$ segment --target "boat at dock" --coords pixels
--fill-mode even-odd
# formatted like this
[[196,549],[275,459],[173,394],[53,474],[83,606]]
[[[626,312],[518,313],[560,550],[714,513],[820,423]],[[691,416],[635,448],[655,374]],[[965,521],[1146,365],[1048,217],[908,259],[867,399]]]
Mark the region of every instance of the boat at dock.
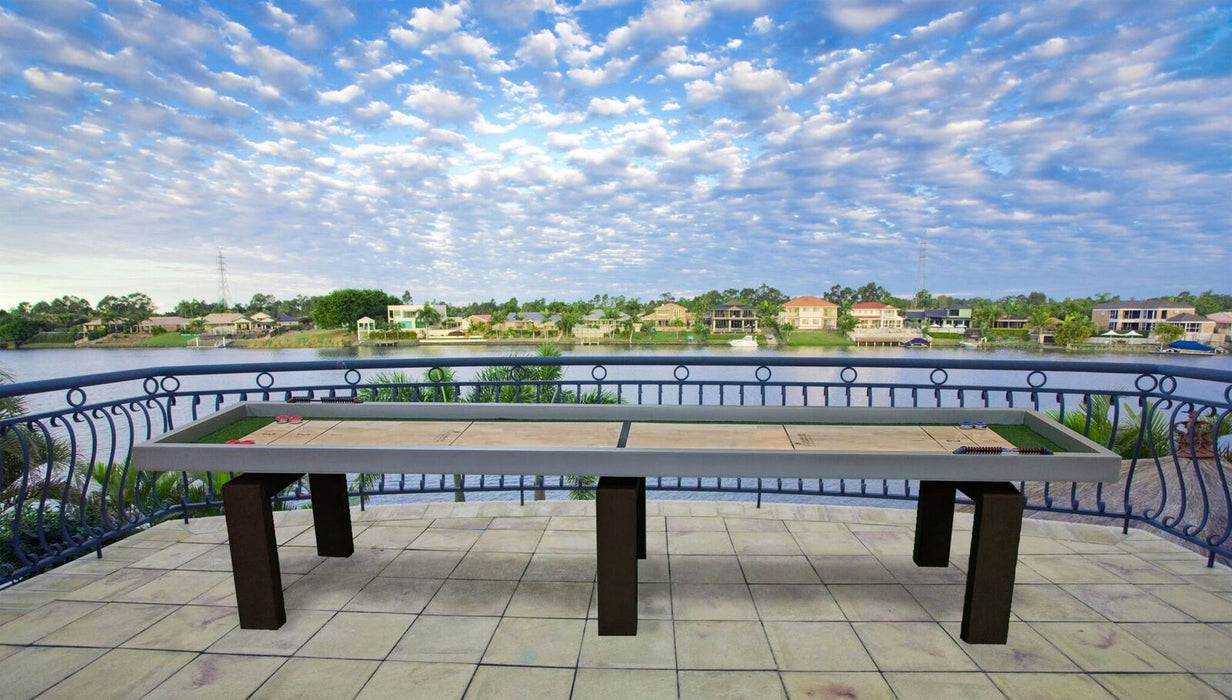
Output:
[[758,344],[755,338],[751,335],[745,335],[743,338],[730,340],[729,344],[733,347],[737,348],[754,349],[758,347]]

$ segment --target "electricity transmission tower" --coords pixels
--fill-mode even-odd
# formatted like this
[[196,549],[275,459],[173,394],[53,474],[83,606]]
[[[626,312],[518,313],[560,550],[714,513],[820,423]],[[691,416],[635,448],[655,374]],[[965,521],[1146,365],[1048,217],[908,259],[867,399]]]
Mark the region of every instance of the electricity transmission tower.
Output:
[[221,248],[218,248],[217,262],[218,274],[218,288],[217,292],[221,305],[226,309],[230,309],[229,301],[230,295],[226,275],[226,269],[224,257]]

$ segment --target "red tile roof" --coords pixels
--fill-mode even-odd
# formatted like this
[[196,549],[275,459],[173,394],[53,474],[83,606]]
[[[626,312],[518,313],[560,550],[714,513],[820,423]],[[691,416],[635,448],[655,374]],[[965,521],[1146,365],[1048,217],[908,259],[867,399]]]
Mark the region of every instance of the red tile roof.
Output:
[[806,295],[792,299],[783,305],[785,308],[790,307],[837,307],[838,305],[827,300],[813,296]]
[[861,302],[853,305],[852,309],[878,309],[895,308],[889,305],[878,302]]

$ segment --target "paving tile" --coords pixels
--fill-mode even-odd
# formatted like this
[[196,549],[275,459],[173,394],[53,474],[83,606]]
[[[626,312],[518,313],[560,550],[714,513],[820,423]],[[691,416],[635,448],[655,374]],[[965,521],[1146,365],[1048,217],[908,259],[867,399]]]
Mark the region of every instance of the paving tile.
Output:
[[[660,619],[671,620],[673,607],[672,603],[671,588],[669,584],[647,583],[638,583],[638,620],[656,620]],[[598,594],[597,587],[593,591],[587,617],[593,619],[598,619]]]
[[1041,636],[1060,650],[1086,672],[1161,672],[1170,673],[1183,670],[1167,658],[1133,636],[1120,625],[1108,622],[1034,622],[1030,624]]
[[571,618],[586,618],[589,609],[594,584],[587,582],[522,581],[517,587],[504,613],[506,617]]
[[844,585],[830,585],[829,589],[848,620],[857,621],[927,621],[932,619],[928,613],[903,586],[896,584]]
[[310,658],[293,658],[288,660],[250,697],[254,700],[269,698],[309,697],[322,698],[350,698],[356,695],[376,670],[379,662],[367,660]]
[[1190,672],[1199,673],[1232,673],[1232,654],[1227,653],[1231,647],[1226,636],[1211,626],[1198,623],[1133,623],[1120,625],[1121,629],[1130,633]]
[[[587,582],[595,580],[596,562],[593,554],[549,553],[538,550],[532,557],[523,575],[521,580],[552,581],[574,581]],[[639,573],[642,568],[639,564]]]
[[464,556],[465,552],[455,551],[409,550],[399,553],[392,562],[381,571],[381,576],[394,577],[411,577],[435,579],[444,579],[448,577]]
[[1113,697],[1097,682],[1089,676],[1081,673],[1040,673],[1021,672],[1017,673],[988,673],[989,678],[1009,700],[1055,700],[1059,698],[1109,699]]
[[[449,578],[499,580],[519,580],[531,560],[531,553],[485,551],[478,551],[473,549],[464,556]],[[505,532],[522,532],[514,529]]]
[[409,545],[415,549],[432,550],[465,551],[469,549],[482,534],[482,530],[470,529],[450,529],[433,527],[427,529]]
[[317,555],[315,548],[297,547],[284,547],[279,550],[279,566],[281,574],[306,574],[311,572],[318,566],[330,558]]
[[500,617],[457,616],[419,616],[390,653],[388,660],[442,663],[477,664],[485,651],[499,622]]
[[670,572],[670,581],[674,583],[697,583],[701,584],[744,583],[745,577],[738,558],[733,555],[669,555],[668,560]]
[[399,641],[415,619],[415,615],[388,613],[340,612],[332,618],[306,643],[295,652],[295,656],[305,657],[383,660]]
[[721,670],[726,669],[774,669],[776,664],[761,624],[756,621],[684,621],[678,620],[674,622],[677,669]]
[[66,678],[106,653],[106,649],[94,648],[39,647],[24,647],[0,660],[0,676],[3,680],[3,695],[14,698],[31,698]]
[[354,544],[357,549],[370,547],[400,550],[406,548],[417,538],[422,534],[427,526],[394,526],[382,524],[374,524],[365,529],[363,533],[353,538]]
[[1099,553],[1084,555],[1086,559],[1108,570],[1126,581],[1136,584],[1181,584],[1184,580],[1169,571],[1131,554],[1106,554]]
[[1215,592],[1232,592],[1232,574],[1220,572],[1219,570],[1207,570],[1207,573],[1185,575],[1180,577],[1187,582],[1196,585],[1205,590]]
[[963,584],[966,579],[965,568],[961,569],[953,566],[943,567],[924,567],[916,565],[910,555],[903,556],[879,556],[880,563],[885,566],[899,583],[908,584]]
[[534,552],[539,541],[544,534],[537,530],[486,530],[478,539],[471,548],[471,552],[513,552],[530,554]]
[[509,529],[542,530],[546,529],[550,519],[549,517],[520,516],[513,517],[494,517],[489,524],[488,529],[493,530]]
[[759,584],[750,584],[749,589],[760,618],[764,620],[792,620],[815,621],[844,620],[845,616],[825,585]]
[[955,642],[986,672],[1050,672],[1073,673],[1080,670],[1060,651],[1026,623],[1010,621],[1007,644],[968,644],[961,639],[961,624],[957,622],[946,622],[941,625]]
[[129,569],[125,568],[110,573],[87,585],[70,592],[61,593],[58,597],[63,600],[74,600],[110,602],[117,596],[141,586],[154,580],[163,575],[165,571],[153,569]]
[[785,521],[785,525],[792,534],[802,552],[807,555],[827,556],[836,555],[869,555],[871,551],[842,523],[790,521]]
[[501,620],[482,659],[483,664],[566,667],[575,667],[578,661],[586,620],[580,619],[506,618]]
[[561,530],[584,531],[594,532],[596,528],[596,519],[592,516],[553,516],[549,518],[545,530]]
[[80,646],[113,647],[117,646],[176,610],[176,606],[168,605],[125,603],[108,603],[80,617],[38,640],[39,644],[58,646]]
[[674,630],[672,621],[639,619],[636,636],[598,636],[597,619],[587,620],[578,663],[578,667],[616,668],[676,669]]
[[678,620],[757,620],[757,612],[747,585],[743,584],[672,584],[671,591],[674,618]]
[[1003,694],[984,673],[904,672],[886,672],[885,679],[899,700],[933,700],[937,698],[952,698],[1002,700]]
[[[198,605],[218,605],[230,607],[235,607],[237,603],[235,594],[234,579],[228,575],[225,579],[199,596],[189,601],[189,604]],[[300,575],[283,573],[281,577],[282,587],[284,591],[292,584],[303,577]]]
[[729,534],[724,531],[696,531],[668,532],[668,555],[734,555],[735,551],[732,545]]
[[799,584],[820,583],[820,579],[808,559],[802,555],[783,556],[779,555],[740,555],[739,559],[746,581],[751,584],[760,583]]
[[561,530],[549,530],[544,532],[535,551],[539,553],[572,554],[589,554],[593,557],[596,550],[596,536],[594,532]]
[[670,516],[665,517],[665,530],[670,533],[715,531],[722,532],[728,529],[723,518],[716,517]]
[[894,694],[880,673],[872,672],[827,672],[823,673],[811,672],[781,672],[781,676],[789,700],[894,700]]
[[1094,678],[1121,700],[1155,700],[1161,698],[1172,700],[1221,700],[1225,696],[1197,678],[1184,674],[1095,674]]
[[810,555],[808,559],[823,582],[829,584],[860,584],[897,583],[897,579],[885,568],[875,556],[866,555]]
[[848,622],[765,621],[763,625],[778,667],[781,671],[876,671],[877,667]]
[[1179,622],[1192,621],[1190,617],[1163,602],[1146,591],[1131,584],[1105,584],[1101,585],[1063,585],[1062,588],[1084,603],[1110,620],[1120,622]]
[[958,621],[962,619],[965,591],[965,584],[925,584],[904,586],[908,591],[934,621]]
[[786,698],[778,673],[762,671],[679,671],[678,679],[681,700],[742,700],[746,698],[758,698],[762,700],[771,700],[775,698]]
[[802,555],[803,552],[792,535],[786,532],[743,532],[738,531],[728,533],[737,555]]
[[375,576],[379,574],[400,554],[402,550],[370,547],[356,547],[353,554],[348,557],[325,557],[312,571],[312,575],[335,575],[358,576],[362,575]]
[[911,555],[914,548],[914,533],[906,528],[898,527],[878,527],[862,525],[851,525],[849,527],[858,540],[870,551],[877,556]]
[[344,605],[343,610],[354,612],[382,612],[412,614],[419,614],[444,582],[438,579],[412,578],[402,578],[378,576],[369,582]]
[[313,573],[304,576],[287,587],[284,591],[284,603],[287,610],[298,610],[307,609],[336,611],[342,608],[364,588],[376,575],[367,573],[357,574],[325,574]]
[[956,671],[977,671],[977,666],[956,642],[937,623],[889,622],[855,622],[852,626],[881,671],[928,671],[933,672]]
[[102,607],[103,603],[79,601],[53,601],[24,614],[19,614],[13,619],[0,626],[0,644],[29,644],[90,613]]
[[282,656],[290,656],[306,642],[334,615],[329,611],[300,610],[288,615],[287,620],[278,630],[265,630],[234,628],[207,649],[208,653]]
[[1012,613],[1023,620],[1032,621],[1104,621],[1104,617],[1060,587],[1052,584],[1026,584],[1015,586],[1012,604]]
[[123,699],[140,697],[156,687],[192,660],[196,654],[189,652],[159,651],[128,649],[113,649],[40,695],[40,698],[74,700],[86,697],[96,700],[110,698]]
[[235,608],[216,606],[182,606],[124,643],[123,647],[132,648],[191,651],[203,651],[231,630],[238,626],[238,614]]
[[1232,674],[1203,674],[1198,677],[1225,696],[1232,697]]
[[1018,552],[1021,555],[1058,554],[1073,554],[1075,550],[1061,542],[1051,537],[1035,536],[1028,535],[1024,533],[1020,537]]
[[1123,584],[1127,581],[1106,568],[1080,555],[1063,555],[1019,556],[1020,561],[1052,583],[1063,584]]
[[145,584],[114,597],[113,600],[121,602],[178,604],[185,604],[222,582],[232,578],[231,572],[190,571],[176,570],[167,572],[163,575]]
[[175,543],[129,564],[127,568],[175,569],[205,553],[213,551],[216,545],[211,544],[183,543]]
[[424,613],[431,615],[458,615],[499,616],[503,613],[517,585],[515,581],[495,581],[450,579],[445,581],[433,598],[425,608]]
[[492,518],[488,517],[439,517],[433,519],[432,523],[429,529],[444,530],[457,530],[464,529],[482,531],[490,524]]
[[1193,585],[1140,585],[1140,589],[1163,601],[1172,607],[1197,620],[1204,622],[1232,622],[1232,601]]
[[668,583],[671,579],[669,572],[669,557],[665,554],[648,554],[646,558],[638,562],[638,581],[645,583]]
[[361,700],[415,700],[456,700],[461,698],[477,667],[471,664],[429,663],[385,661],[377,669],[357,697]]
[[479,666],[464,696],[465,700],[569,700],[573,683],[574,668],[545,668],[490,666]]
[[675,670],[661,670],[626,668],[579,668],[576,673],[571,700],[675,700],[677,696],[677,679]]
[[225,698],[248,697],[278,670],[285,661],[284,658],[235,655],[204,654],[195,658],[151,691],[143,700],[177,700],[181,698]]
[[64,593],[68,593],[105,578],[105,574],[70,573],[57,570],[43,573],[25,580],[6,589],[10,591],[21,590],[31,590],[54,591]]
[[789,532],[781,519],[761,518],[726,517],[724,521],[729,533],[743,532],[769,532],[778,533]]

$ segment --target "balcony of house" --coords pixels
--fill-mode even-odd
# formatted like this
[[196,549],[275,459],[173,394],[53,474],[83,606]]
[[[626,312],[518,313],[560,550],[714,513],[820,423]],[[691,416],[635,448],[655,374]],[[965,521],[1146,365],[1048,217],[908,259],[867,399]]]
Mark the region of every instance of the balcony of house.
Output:
[[[1228,370],[1175,363],[859,357],[567,356],[555,358],[400,358],[155,368],[0,386],[0,397],[27,407],[0,417],[6,456],[0,554],[0,670],[5,696],[248,696],[544,698],[628,697],[950,697],[960,695],[1071,697],[1215,697],[1232,692],[1232,552],[1227,465],[1232,455]],[[601,531],[593,480],[524,474],[496,455],[482,469],[454,476],[461,463],[444,456],[410,474],[380,471],[363,459],[351,460],[339,483],[353,554],[323,556],[314,481],[292,477],[265,496],[278,575],[269,582],[285,604],[285,622],[275,630],[240,627],[235,545],[221,508],[230,473],[135,471],[132,444],[237,410],[293,399],[305,415],[337,406],[504,413],[515,403],[533,411],[613,409],[842,412],[866,422],[870,411],[1019,411],[1115,453],[1111,481],[1011,481],[1026,512],[1009,564],[1008,632],[1004,644],[967,643],[965,606],[978,536],[972,504],[960,500],[942,561],[920,567],[921,480],[913,478],[760,478],[764,468],[750,456],[746,476],[644,476],[644,552],[633,577],[636,636],[600,634]],[[304,426],[281,414],[271,429],[303,432]],[[217,450],[252,449],[239,438]],[[990,436],[969,424],[964,435]]]

